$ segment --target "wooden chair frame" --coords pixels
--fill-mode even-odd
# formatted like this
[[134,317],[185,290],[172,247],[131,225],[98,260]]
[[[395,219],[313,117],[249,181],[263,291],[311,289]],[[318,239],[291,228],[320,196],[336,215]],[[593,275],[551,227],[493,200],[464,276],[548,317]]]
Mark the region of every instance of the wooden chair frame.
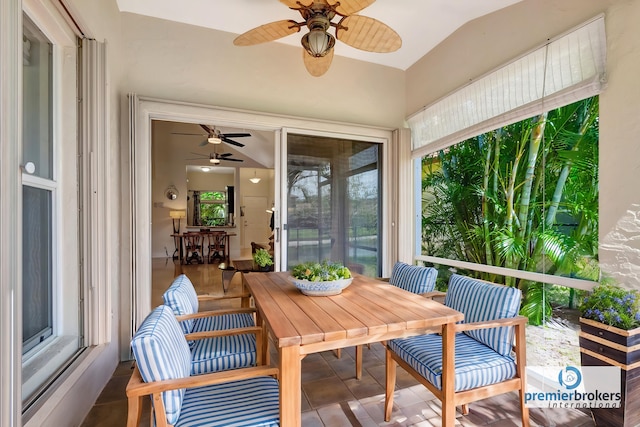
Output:
[[[385,403],[385,421],[389,421],[391,417],[396,377],[396,366],[399,365],[409,373],[434,394],[442,403],[442,425],[446,427],[455,425],[455,407],[462,405],[462,412],[465,416],[468,412],[467,404],[476,401],[513,391],[518,391],[521,410],[522,427],[530,427],[529,412],[524,400],[525,388],[526,346],[525,329],[528,319],[522,316],[512,317],[484,322],[462,323],[443,328],[442,333],[443,368],[442,379],[442,389],[439,389],[417,372],[386,345],[386,380]],[[512,378],[502,382],[459,392],[455,392],[455,335],[459,332],[500,327],[514,326],[515,332],[515,343],[513,348],[516,356],[516,375]]]
[[261,366],[192,376],[184,378],[152,382],[148,383],[144,382],[136,364],[134,370],[126,388],[126,393],[128,401],[128,410],[127,427],[138,427],[142,413],[142,405],[144,396],[151,395],[153,402],[152,408],[153,412],[151,423],[155,420],[157,427],[171,427],[167,422],[164,404],[161,393],[165,391],[187,388],[192,388],[218,384],[260,376],[271,376],[277,379],[279,375],[279,368]]

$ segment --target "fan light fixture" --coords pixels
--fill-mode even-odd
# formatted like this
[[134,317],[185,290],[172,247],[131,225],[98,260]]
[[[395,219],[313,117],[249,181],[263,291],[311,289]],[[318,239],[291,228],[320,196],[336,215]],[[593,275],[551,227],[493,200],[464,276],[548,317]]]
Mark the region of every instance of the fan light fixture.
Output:
[[[234,46],[249,46],[272,41],[299,32],[302,28],[307,27],[309,32],[300,39],[303,49],[302,59],[307,70],[312,76],[319,77],[326,73],[330,66],[334,55],[333,47],[338,40],[354,48],[369,52],[383,53],[396,51],[402,46],[402,40],[395,30],[378,20],[357,13],[375,2],[374,0],[279,0],[291,9],[299,12],[302,18],[301,22],[285,19],[261,25],[243,33],[234,40]],[[335,36],[328,32],[331,27],[335,28]],[[338,15],[339,21],[331,22]]]
[[250,181],[255,184],[259,183],[261,180],[261,178],[257,177],[256,172],[256,170],[254,170],[254,177],[249,179],[251,180]]
[[222,142],[222,141],[219,137],[215,136],[212,136],[207,139],[208,144],[209,143],[214,144],[221,144]]
[[220,159],[213,157],[209,159],[210,163],[215,164],[220,164]]

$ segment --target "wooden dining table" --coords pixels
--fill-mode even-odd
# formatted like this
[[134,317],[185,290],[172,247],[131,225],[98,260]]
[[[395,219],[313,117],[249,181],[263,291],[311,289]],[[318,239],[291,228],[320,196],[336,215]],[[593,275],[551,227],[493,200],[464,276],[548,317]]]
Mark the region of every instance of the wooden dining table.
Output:
[[[325,297],[307,296],[301,293],[289,279],[290,274],[285,272],[243,274],[243,283],[254,298],[259,323],[268,332],[278,351],[278,364],[280,371],[280,426],[285,427],[301,426],[301,375],[302,359],[308,354],[422,334],[435,331],[446,331],[446,327],[464,319],[464,314],[436,302],[406,291],[382,281],[356,274],[353,282],[338,295]],[[452,363],[451,356],[443,359],[447,363]],[[455,408],[443,408],[452,414]],[[266,346],[262,355],[269,354]],[[264,345],[268,346],[269,340],[264,339]],[[443,383],[454,382],[443,378]]]

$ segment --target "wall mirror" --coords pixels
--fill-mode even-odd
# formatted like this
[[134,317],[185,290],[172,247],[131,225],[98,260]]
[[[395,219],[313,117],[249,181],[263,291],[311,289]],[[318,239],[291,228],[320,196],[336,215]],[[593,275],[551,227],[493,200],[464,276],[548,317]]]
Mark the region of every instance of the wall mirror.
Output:
[[216,166],[210,167],[189,165],[186,172],[187,180],[187,227],[208,227],[231,226],[235,225],[235,189],[236,169],[227,167]]

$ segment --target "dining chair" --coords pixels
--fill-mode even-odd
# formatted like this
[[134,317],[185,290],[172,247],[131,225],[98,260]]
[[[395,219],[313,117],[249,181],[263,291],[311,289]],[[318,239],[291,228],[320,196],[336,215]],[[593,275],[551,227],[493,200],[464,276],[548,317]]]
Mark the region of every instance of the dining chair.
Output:
[[237,426],[250,427],[279,425],[279,389],[277,368],[261,366],[197,375],[191,371],[190,349],[179,325],[169,307],[159,306],[147,316],[132,339],[131,346],[136,363],[133,373],[126,388],[128,403],[127,427],[137,427],[140,421],[144,396],[152,396],[152,423],[159,427],[204,426],[208,427]]
[[[436,294],[435,289],[436,279],[438,274],[438,270],[432,267],[428,267],[411,265],[401,262],[396,262],[393,268],[390,276],[388,282],[393,285],[410,292],[430,297]],[[362,375],[362,346],[360,345],[355,348],[356,364],[356,379],[360,379]]]
[[522,297],[521,290],[453,274],[450,278],[444,305],[464,313],[464,322],[451,325],[443,332],[391,340],[386,343],[386,369],[385,420],[389,421],[392,413],[396,371],[398,364],[432,392],[443,404],[443,425],[453,425],[455,413],[446,412],[447,403],[462,407],[463,416],[468,414],[468,403],[512,391],[519,391],[522,425],[529,426],[529,414],[524,400],[526,352],[525,329],[527,318],[518,315]]
[[226,250],[227,250],[227,233],[224,231],[211,231],[206,234],[207,241],[207,245],[208,252],[207,254],[208,262],[211,263],[215,260],[226,261],[228,258]]
[[163,294],[163,303],[171,308],[183,328],[185,334],[205,331],[249,327],[255,326],[255,307],[249,307],[229,308],[205,311],[200,311],[200,302],[227,300],[248,297],[249,293],[229,296],[198,295],[193,284],[187,275],[183,273],[177,276],[169,287]]
[[203,263],[203,255],[202,250],[203,246],[202,242],[203,238],[201,232],[188,232],[184,233],[185,255],[185,264],[190,264],[194,261],[201,264]]
[[[164,305],[170,308],[178,321],[187,339],[193,354],[193,361],[197,372],[204,372],[213,370],[230,369],[268,363],[266,351],[263,351],[265,345],[262,328],[256,325],[254,316],[256,308],[250,307],[228,308],[209,311],[199,311],[199,303],[201,299],[211,300],[210,296],[198,296],[192,283],[184,273],[175,278],[171,285],[163,295]],[[229,299],[228,297],[217,297],[216,300]]]
[[230,308],[210,311],[198,311],[200,298],[196,293],[192,283],[186,275],[180,274],[162,296],[163,302],[173,313],[180,325],[191,350],[193,373],[203,373],[217,370],[234,369],[268,363],[268,357],[266,353],[263,328],[256,326],[254,316],[255,308],[249,307]]

